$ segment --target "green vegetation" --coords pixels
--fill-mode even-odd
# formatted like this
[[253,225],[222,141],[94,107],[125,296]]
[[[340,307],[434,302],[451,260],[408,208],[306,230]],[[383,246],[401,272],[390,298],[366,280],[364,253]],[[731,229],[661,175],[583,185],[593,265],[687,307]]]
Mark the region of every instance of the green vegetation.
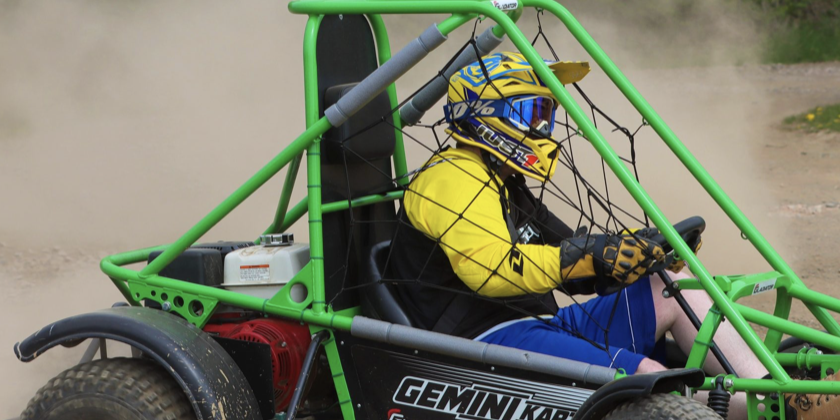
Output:
[[762,26],[767,27],[768,35],[762,61],[769,63],[789,63],[812,62],[840,60],[840,0],[748,0],[756,5],[761,11]]
[[786,126],[790,128],[803,130],[809,132],[816,132],[824,130],[835,131],[840,132],[840,104],[817,107],[804,113],[797,115],[788,117],[783,121]]
[[793,63],[831,61],[840,60],[840,19],[836,18],[813,23],[783,27],[769,35],[763,61],[770,63]]

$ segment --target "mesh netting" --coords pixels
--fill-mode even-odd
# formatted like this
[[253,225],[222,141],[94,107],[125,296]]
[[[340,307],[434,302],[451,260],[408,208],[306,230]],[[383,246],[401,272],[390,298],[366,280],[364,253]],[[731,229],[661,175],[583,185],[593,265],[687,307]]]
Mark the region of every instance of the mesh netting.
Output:
[[[599,234],[617,234],[628,229],[649,226],[649,220],[639,208],[627,208],[617,204],[611,195],[609,186],[614,177],[601,158],[599,166],[587,162],[586,169],[598,168],[594,176],[584,174],[582,161],[576,159],[575,148],[589,147],[586,138],[562,108],[558,109],[551,141],[556,147],[556,171],[552,179],[526,180],[521,176],[500,176],[510,157],[478,177],[468,160],[450,158],[450,150],[458,148],[445,117],[428,124],[419,123],[408,129],[400,129],[386,117],[398,115],[397,110],[427,85],[437,78],[444,78],[445,71],[462,51],[471,47],[478,56],[474,29],[470,38],[434,78],[376,122],[343,139],[340,146],[345,159],[364,160],[361,154],[346,146],[348,142],[377,126],[385,124],[401,131],[405,142],[429,154],[426,163],[399,179],[377,166],[376,172],[398,189],[404,189],[405,200],[414,200],[429,213],[412,218],[407,215],[405,202],[396,203],[397,221],[365,218],[349,211],[350,232],[355,232],[354,225],[384,223],[396,224],[393,237],[381,264],[382,278],[371,282],[351,282],[349,270],[327,273],[327,281],[341,284],[335,298],[345,293],[367,293],[366,288],[388,285],[408,314],[416,314],[418,327],[439,330],[434,318],[442,313],[451,315],[453,306],[476,308],[500,316],[499,320],[530,317],[558,328],[592,344],[597,349],[609,353],[609,332],[619,300],[619,294],[603,297],[611,300],[612,310],[607,321],[594,321],[603,338],[596,341],[559,317],[544,317],[558,311],[551,291],[534,292],[519,278],[504,273],[522,273],[522,266],[527,265],[532,275],[551,280],[553,289],[571,297],[572,304],[580,307],[585,315],[592,318],[575,295],[576,291],[562,272],[548,272],[544,261],[525,251],[527,246],[558,247],[558,240],[571,236],[590,238]],[[615,133],[625,139],[617,152],[638,178],[635,144],[636,135],[647,125],[644,121],[630,129],[613,119],[587,95],[577,82],[570,85],[588,106],[591,118],[599,130]],[[416,180],[440,174],[442,165],[449,165],[447,173],[454,173],[465,183],[478,183],[467,198],[458,190],[460,208],[452,208],[428,190],[435,182],[424,182],[420,189]],[[472,206],[485,201],[492,194],[501,209],[498,219],[505,222],[505,213],[518,215],[514,227],[503,232],[490,228],[481,220],[471,220]],[[477,235],[492,236],[501,250],[490,259],[475,258],[476,250],[462,245],[462,238],[446,240],[448,233],[462,230],[465,226]],[[454,275],[455,271],[487,273],[485,280],[469,284],[441,282],[440,276]],[[422,218],[452,219],[451,224],[436,235],[430,235]],[[570,219],[556,224],[543,201],[558,203],[564,214],[575,215]],[[543,31],[538,12],[538,31],[532,43],[544,42],[556,61],[560,60]],[[518,178],[521,191],[527,191],[525,205],[514,198],[507,180]],[[450,322],[468,322],[470,316],[456,311]],[[491,81],[482,89],[494,89],[497,95],[509,104],[509,100]],[[352,248],[355,240],[349,238],[345,259],[353,258]],[[353,199],[350,185],[353,174],[346,170],[348,197]],[[504,296],[492,296],[491,289],[509,290]],[[490,80],[485,64],[479,60],[484,79]],[[524,145],[525,138],[534,133],[523,133],[517,144]],[[358,250],[361,259],[369,258],[368,250]],[[478,111],[470,104],[468,115]],[[434,308],[433,313],[422,313],[428,307]],[[398,246],[412,246],[409,251]],[[459,100],[470,103],[465,97]]]

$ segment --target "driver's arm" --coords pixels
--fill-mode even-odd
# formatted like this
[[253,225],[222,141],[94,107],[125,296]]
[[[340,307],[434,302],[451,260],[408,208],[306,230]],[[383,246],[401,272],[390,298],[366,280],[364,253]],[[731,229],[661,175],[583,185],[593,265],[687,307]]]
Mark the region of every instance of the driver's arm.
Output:
[[[481,295],[492,297],[503,297],[534,293],[545,293],[560,285],[561,261],[559,247],[543,245],[512,245],[506,223],[503,217],[498,191],[495,182],[485,183],[489,176],[479,164],[465,160],[455,160],[429,168],[414,179],[405,195],[404,203],[408,217],[413,226],[434,240],[440,238],[441,247],[447,256],[454,271],[465,284]],[[576,261],[563,261],[563,279],[591,277],[595,275],[591,254],[583,252],[567,253],[566,260],[575,253]]]

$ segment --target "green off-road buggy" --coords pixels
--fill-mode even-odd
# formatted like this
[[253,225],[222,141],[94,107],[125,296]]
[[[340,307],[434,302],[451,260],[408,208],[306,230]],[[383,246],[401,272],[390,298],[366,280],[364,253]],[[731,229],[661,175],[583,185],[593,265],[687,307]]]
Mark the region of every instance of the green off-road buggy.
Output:
[[[828,311],[840,312],[840,300],[809,290],[722,190],[565,7],[551,0],[300,0],[289,3],[289,11],[309,17],[304,34],[305,116],[308,128],[235,192],[172,244],[117,254],[103,259],[100,267],[125,297],[126,303],[49,324],[14,346],[16,357],[27,363],[57,345],[68,347],[91,341],[82,362],[57,376],[39,391],[22,414],[21,419],[292,419],[296,417],[395,420],[401,419],[544,420],[614,418],[725,418],[731,393],[746,393],[750,419],[786,419],[784,396],[795,394],[840,394],[840,382],[796,379],[820,379],[840,368],[840,327]],[[414,327],[394,290],[407,280],[389,278],[389,244],[401,222],[396,212],[413,175],[407,166],[404,141],[433,154],[452,144],[441,128],[444,118],[430,114],[431,124],[420,124],[420,117],[433,108],[438,113],[451,74],[496,49],[506,36],[524,56],[566,111],[562,129],[553,131],[561,162],[573,183],[562,187],[549,182],[535,187],[581,215],[578,225],[593,231],[618,233],[624,225],[656,227],[669,259],[684,259],[696,279],[671,281],[662,270],[667,296],[677,300],[700,331],[690,353],[670,360],[664,373],[628,376],[614,369],[479,342]],[[657,134],[773,268],[769,273],[712,276],[688,246],[705,228],[698,216],[672,225],[637,181],[633,138],[641,128]],[[561,82],[515,23],[524,12],[557,18],[641,115],[639,130],[626,129],[608,116],[582,90],[575,75]],[[195,244],[198,239],[284,167],[287,175],[273,222],[256,241]],[[458,52],[412,96],[398,100],[394,83],[463,24],[473,27],[472,35]],[[767,378],[741,378],[713,342],[716,330],[724,319],[731,324],[770,373]],[[638,217],[621,208],[586,179],[571,150],[592,146],[597,152],[599,176],[614,176],[638,205]],[[392,56],[382,14],[448,14]],[[680,293],[687,289],[704,289],[715,303],[704,320],[697,319]],[[793,298],[803,301],[826,331],[816,331],[787,320]],[[737,303],[744,296],[775,292],[775,313],[766,314]],[[308,197],[290,208],[290,196],[305,155]],[[307,213],[310,244],[296,243],[285,231]],[[710,350],[729,374],[708,378],[701,369]],[[131,346],[133,358],[107,358],[107,342],[121,342]],[[618,155],[604,135],[622,135],[627,141],[630,158]],[[710,391],[708,406],[690,398],[698,389]],[[763,342],[748,322],[768,328]],[[149,263],[137,272],[125,266],[138,263]],[[540,27],[534,42],[548,42]],[[477,34],[479,23],[493,26]]]

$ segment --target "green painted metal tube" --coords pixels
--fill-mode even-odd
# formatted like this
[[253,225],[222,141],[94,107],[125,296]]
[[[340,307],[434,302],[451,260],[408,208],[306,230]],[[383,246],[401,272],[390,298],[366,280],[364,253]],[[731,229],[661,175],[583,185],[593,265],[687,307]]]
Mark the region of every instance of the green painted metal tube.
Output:
[[[287,217],[283,225],[289,225],[299,218],[297,211],[302,215],[304,211],[309,210],[310,251],[312,276],[313,312],[322,316],[335,315],[326,311],[325,298],[323,247],[323,231],[321,218],[320,169],[320,144],[315,143],[310,149],[307,156],[308,196],[292,209],[292,218]],[[308,127],[320,118],[320,103],[317,67],[317,36],[324,16],[320,15],[310,15],[306,26],[303,45],[304,51],[304,89],[306,122]],[[335,349],[335,338],[331,331],[331,338],[323,343],[326,350],[335,388],[337,393],[343,418],[347,420],[356,419],[347,384],[342,371],[340,359]],[[347,321],[345,330],[349,328],[353,318],[340,317]]]
[[322,205],[322,212],[327,213],[345,210],[351,207],[355,208],[378,203],[397,200],[402,198],[404,193],[403,191],[393,191],[385,194],[366,196],[354,199],[351,201],[343,201],[330,203]]
[[[503,26],[512,41],[528,60],[580,129],[634,199],[656,225],[675,250],[689,262],[692,271],[715,303],[774,378],[786,378],[787,375],[743,317],[734,310],[730,301],[716,284],[709,273],[673,228],[671,224],[623,163],[586,115],[548,68],[527,40],[501,12],[493,11],[487,15]],[[735,207],[731,202],[670,130],[662,131],[664,123],[571,14],[559,4],[549,0],[524,0],[526,5],[541,7],[558,17],[604,71],[649,122],[656,120],[659,128],[658,132],[685,164],[693,162],[697,166],[692,173],[708,188],[715,191],[719,205]],[[786,264],[775,264],[774,268],[783,273],[792,272]],[[729,215],[741,218],[740,226],[747,219],[738,211]],[[768,255],[764,258],[782,259],[777,255]]]
[[819,305],[820,307],[828,309],[832,311],[840,313],[840,300],[830,296],[808,289],[802,286],[797,287],[791,287],[789,291],[790,295],[801,300],[806,303],[811,303]]
[[[312,310],[317,314],[325,313],[324,263],[323,240],[323,231],[321,205],[320,144],[318,140],[310,146],[307,152],[307,180],[310,246],[310,268],[312,272],[312,291],[313,297]],[[305,109],[307,125],[317,121],[320,115],[320,108],[318,92],[318,86],[316,46],[318,30],[323,16],[310,16],[307,25],[304,38],[304,77]]]
[[416,14],[449,13],[454,15],[439,23],[438,28],[442,34],[447,35],[466,22],[481,14],[485,14],[491,10],[497,10],[489,0],[429,1],[408,1],[378,0],[359,2],[347,2],[339,0],[327,0],[323,1],[304,1],[290,2],[288,8],[292,13],[301,14],[363,14],[367,15],[376,14]]
[[[791,309],[792,303],[792,299],[786,288],[784,289],[776,289],[776,301],[773,314],[775,316],[784,319],[788,319]],[[773,329],[769,329],[766,335],[764,342],[770,352],[777,352],[782,339],[783,333]]]
[[799,355],[795,353],[780,353],[776,355],[776,357],[782,365],[803,368],[811,368],[818,367],[823,363],[837,363],[840,359],[840,355],[834,354],[809,354],[804,356],[802,366],[799,365]]
[[461,26],[475,18],[476,18],[476,14],[454,14],[438,24],[438,28],[443,35],[447,35]]
[[[125,264],[144,261],[152,251],[161,249],[164,247],[156,247],[117,255],[103,259],[101,263],[102,271],[110,276],[131,281],[139,281],[153,286],[173,288],[189,293],[214,299],[227,304],[292,319],[296,319],[317,325],[348,330],[352,322],[352,318],[346,316],[323,313],[319,314],[309,310],[303,310],[289,309],[274,305],[270,305],[268,299],[264,299],[226,290],[154,275],[143,277],[136,271],[119,266],[118,263]],[[147,257],[142,257],[143,253]]]
[[806,308],[810,311],[825,329],[830,333],[836,336],[840,336],[840,326],[838,326],[837,322],[828,311],[824,308],[812,303],[805,303]]
[[307,127],[315,123],[321,117],[320,112],[320,102],[318,86],[316,46],[318,31],[323,18],[320,14],[314,16],[310,16],[307,22],[304,35],[303,52],[304,83],[305,119]]
[[703,368],[707,357],[713,343],[713,338],[722,320],[722,318],[714,305],[709,311],[702,323],[688,356],[686,367]]
[[185,250],[240,204],[288,163],[298,155],[318,137],[332,127],[326,118],[323,118],[305,131],[286,148],[281,152],[220,204],[169,247],[158,257],[139,272],[142,277],[156,274]]
[[[840,326],[828,311],[840,312],[840,300],[830,296],[811,290],[801,284],[790,288],[789,293],[791,296],[803,301],[808,309],[828,332],[836,336],[840,336]],[[786,315],[781,318],[787,318]]]
[[[153,252],[166,249],[169,245],[161,245],[117,254],[105,257],[100,262],[100,270],[107,275],[125,298],[128,303],[134,306],[139,306],[139,303],[132,297],[128,286],[125,282],[126,278],[120,275],[122,272],[114,269],[124,265],[145,262],[148,260],[148,256]],[[133,273],[133,270],[128,270]]]
[[[728,389],[735,391],[747,391],[761,393],[803,393],[840,394],[840,382],[836,381],[811,381],[799,380],[780,383],[774,380],[765,379],[733,378],[733,386]],[[714,389],[714,377],[706,377],[704,384],[700,387],[703,389]]]
[[325,309],[324,265],[323,228],[321,201],[320,147],[320,143],[314,143],[307,152],[309,219],[310,247],[310,264],[314,281],[312,285],[313,300],[312,309],[316,314],[324,313]]
[[293,208],[289,210],[279,230],[281,232],[286,230],[301,218],[308,210],[308,197],[304,197],[303,199],[296,204]]
[[840,351],[840,338],[827,333],[803,326],[791,321],[773,316],[749,307],[735,303],[733,305],[743,316],[747,320],[754,323],[771,328],[816,344],[830,348],[836,351]]
[[282,232],[276,228],[277,226],[281,226],[285,219],[299,168],[302,156],[298,155],[289,163],[280,198],[277,207],[273,223],[265,233],[277,233]]
[[[391,108],[395,110],[392,116],[395,129],[395,148],[393,157],[394,171],[397,181],[400,185],[404,185],[408,182],[402,177],[408,172],[405,151],[404,141],[399,113],[397,108],[399,104],[395,84],[392,84],[387,87],[386,91],[389,97]],[[374,33],[380,66],[391,58],[391,52],[390,43],[385,24],[381,16],[377,14],[368,15],[369,21]]]
[[[523,13],[524,11],[524,7],[522,3],[519,3],[517,8],[511,11],[507,12],[508,16],[513,22],[517,22]],[[495,25],[492,29],[493,34],[497,37],[501,38],[505,33],[503,28],[499,25]]]
[[[404,191],[394,191],[384,194],[380,194],[361,197],[355,199],[351,201],[344,201],[322,204],[322,213],[329,213],[344,210],[351,207],[359,207],[376,203],[397,200],[403,198]],[[289,211],[286,218],[281,226],[281,231],[285,230],[299,219],[307,211],[309,203],[308,197],[303,199],[291,209]]]

